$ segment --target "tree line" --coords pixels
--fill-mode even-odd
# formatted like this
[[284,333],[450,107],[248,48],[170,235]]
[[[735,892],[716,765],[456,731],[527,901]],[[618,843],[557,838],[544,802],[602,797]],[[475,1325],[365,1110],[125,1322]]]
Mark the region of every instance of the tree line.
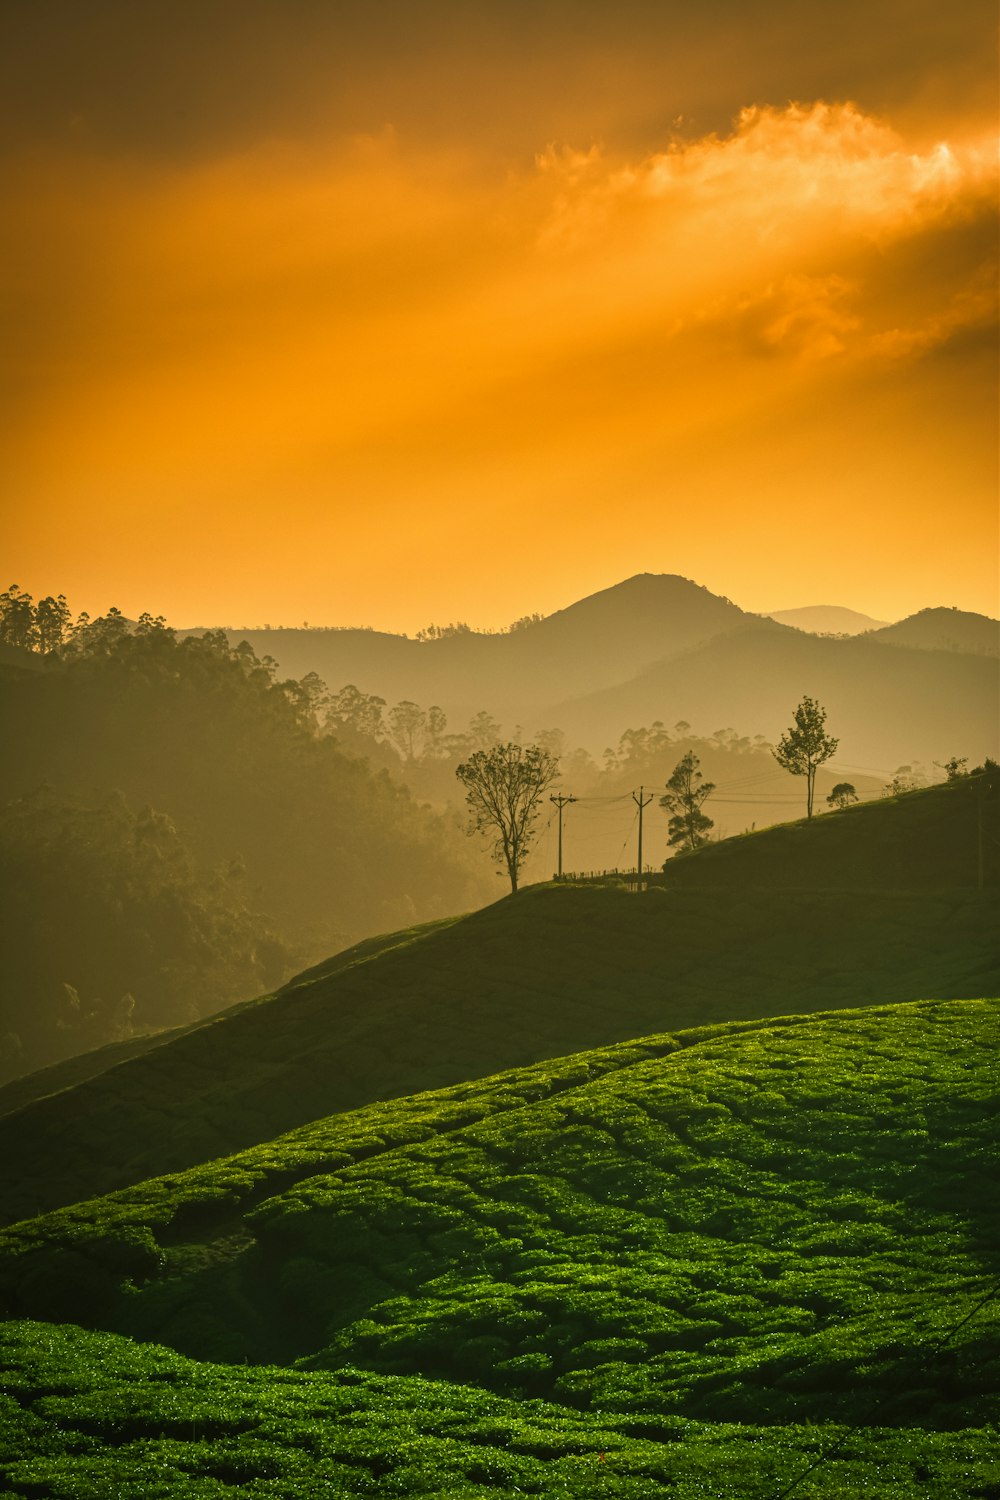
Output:
[[0,639],[33,657],[0,666],[0,705],[7,733],[0,740],[0,774],[6,795],[0,811],[0,849],[5,889],[18,893],[2,926],[4,982],[0,1028],[9,1076],[134,1031],[181,1023],[257,993],[359,938],[478,906],[493,895],[492,883],[465,840],[457,812],[423,806],[390,770],[358,754],[316,716],[317,683],[280,679],[274,662],[219,632],[181,638],[150,613],[131,623],[116,608],[94,619],[60,610],[59,642],[40,629],[50,612],[10,588],[0,603]]

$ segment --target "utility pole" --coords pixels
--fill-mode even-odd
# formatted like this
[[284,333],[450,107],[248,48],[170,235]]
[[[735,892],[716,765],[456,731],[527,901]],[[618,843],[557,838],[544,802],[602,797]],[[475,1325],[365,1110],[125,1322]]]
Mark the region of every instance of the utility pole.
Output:
[[642,870],[643,810],[653,799],[653,793],[644,798],[644,787],[640,786],[638,797],[633,790],[632,797],[638,808],[638,841],[637,864],[637,891],[642,890]]
[[565,807],[577,800],[574,796],[561,794],[550,794],[549,800],[558,807],[559,812],[558,829],[558,879],[562,880],[563,870],[563,811]]

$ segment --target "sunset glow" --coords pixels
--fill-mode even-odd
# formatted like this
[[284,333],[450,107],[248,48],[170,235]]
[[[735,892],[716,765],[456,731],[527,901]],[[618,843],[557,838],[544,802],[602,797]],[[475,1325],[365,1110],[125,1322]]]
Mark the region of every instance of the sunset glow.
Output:
[[[2,249],[6,579],[38,593],[65,590],[75,608],[163,612],[175,623],[363,623],[412,632],[431,616],[498,626],[529,610],[548,612],[636,571],[680,572],[754,610],[834,601],[889,620],[938,602],[997,614],[996,153],[991,13],[974,4],[949,28],[930,6],[910,6],[910,53],[891,47],[898,6],[869,6],[870,48],[816,62],[800,23],[762,5],[756,34],[747,14],[716,6],[675,45],[659,9],[625,5],[614,38],[596,8],[578,7],[588,24],[559,30],[565,7],[546,8],[537,47],[514,17],[497,32],[455,19],[444,50],[431,46],[447,9],[425,6],[430,32],[382,53],[360,7],[347,7],[343,33],[308,7],[259,6],[217,90],[209,73],[218,35],[194,18],[181,26],[205,73],[156,48],[166,12],[150,6],[148,37],[81,38],[103,62],[104,112],[68,69],[53,68],[46,116],[9,96],[1,171],[9,225]],[[160,58],[154,102],[172,77],[191,97],[162,115],[136,94],[135,48]],[[13,24],[22,65],[55,44],[27,19]],[[763,60],[763,34],[786,38],[786,53]],[[252,81],[271,80],[255,107]]]

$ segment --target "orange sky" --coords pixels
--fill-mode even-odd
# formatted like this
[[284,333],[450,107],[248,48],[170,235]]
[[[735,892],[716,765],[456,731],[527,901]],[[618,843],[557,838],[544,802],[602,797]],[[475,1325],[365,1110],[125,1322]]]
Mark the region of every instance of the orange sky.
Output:
[[753,610],[838,602],[889,619],[938,602],[998,614],[996,75],[993,5],[885,1],[832,8],[785,4],[516,4],[219,0],[205,7],[40,0],[6,25],[0,177],[10,225],[0,245],[6,584],[66,593],[75,609],[164,612],[173,623],[350,623],[413,631],[433,618],[497,626],[531,610],[549,611],[637,571],[681,572]]

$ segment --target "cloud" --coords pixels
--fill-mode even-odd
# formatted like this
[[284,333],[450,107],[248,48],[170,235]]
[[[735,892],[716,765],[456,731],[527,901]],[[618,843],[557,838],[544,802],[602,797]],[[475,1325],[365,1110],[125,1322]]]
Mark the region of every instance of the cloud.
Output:
[[[740,338],[746,354],[821,360],[837,354],[919,356],[956,318],[989,316],[980,282],[989,277],[996,246],[979,234],[979,259],[954,271],[974,286],[943,279],[932,265],[916,266],[911,242],[932,238],[938,258],[948,236],[961,240],[970,221],[994,218],[995,156],[983,141],[913,150],[888,125],[846,102],[743,109],[729,135],[673,141],[669,148],[635,162],[614,162],[597,151],[548,150],[537,166],[550,195],[538,235],[539,251],[568,276],[591,282],[591,306],[607,305],[622,325],[633,317],[662,322],[665,333],[701,327],[707,337]],[[881,296],[887,268],[898,260],[902,271],[888,299]],[[883,325],[887,310],[889,317],[904,315],[898,336]],[[916,323],[924,333],[906,333]]]
[[[496,171],[466,139],[432,151],[397,130],[267,143],[197,160],[149,163],[38,150],[4,167],[11,227],[0,253],[9,317],[0,380],[21,402],[4,459],[24,498],[23,534],[58,536],[70,555],[85,554],[91,516],[115,527],[140,504],[230,546],[233,533],[265,535],[277,510],[291,537],[304,526],[317,557],[345,547],[374,558],[389,545],[429,566],[430,542],[462,518],[473,570],[492,516],[516,514],[538,547],[560,538],[568,510],[579,524],[578,550],[595,544],[586,519],[627,518],[641,537],[668,524],[695,546],[696,522],[665,521],[664,493],[686,490],[714,506],[733,557],[748,556],[760,516],[783,534],[805,484],[870,531],[874,505],[905,507],[966,464],[970,510],[988,490],[983,453],[982,370],[964,339],[995,317],[988,266],[995,249],[991,158],[980,140],[920,145],[854,104],[816,103],[744,110],[729,133],[676,138],[652,154],[552,147],[517,170]],[[835,448],[844,466],[872,475],[869,494],[837,498],[838,474],[812,456]],[[906,381],[946,348],[953,356],[947,375],[931,373],[918,403]],[[884,389],[875,425],[872,383]]]
[[907,150],[895,131],[850,103],[791,104],[785,109],[753,107],[742,110],[730,136],[673,142],[670,148],[634,163],[603,162],[599,153],[551,149],[539,158],[539,170],[561,185],[542,233],[544,244],[569,249],[626,218],[632,227],[644,220],[649,234],[659,226],[679,227],[687,239],[697,234],[750,235],[755,243],[785,242],[837,225],[840,231],[880,236],[947,212],[970,193],[981,192],[993,173],[992,159],[985,146],[952,147],[942,142],[923,152]]
[[838,275],[814,276],[789,274],[777,284],[769,285],[761,294],[739,303],[735,311],[734,326],[749,352],[767,357],[790,356],[806,361],[826,359],[844,352],[849,338],[860,326],[861,319],[847,308],[857,288]]

